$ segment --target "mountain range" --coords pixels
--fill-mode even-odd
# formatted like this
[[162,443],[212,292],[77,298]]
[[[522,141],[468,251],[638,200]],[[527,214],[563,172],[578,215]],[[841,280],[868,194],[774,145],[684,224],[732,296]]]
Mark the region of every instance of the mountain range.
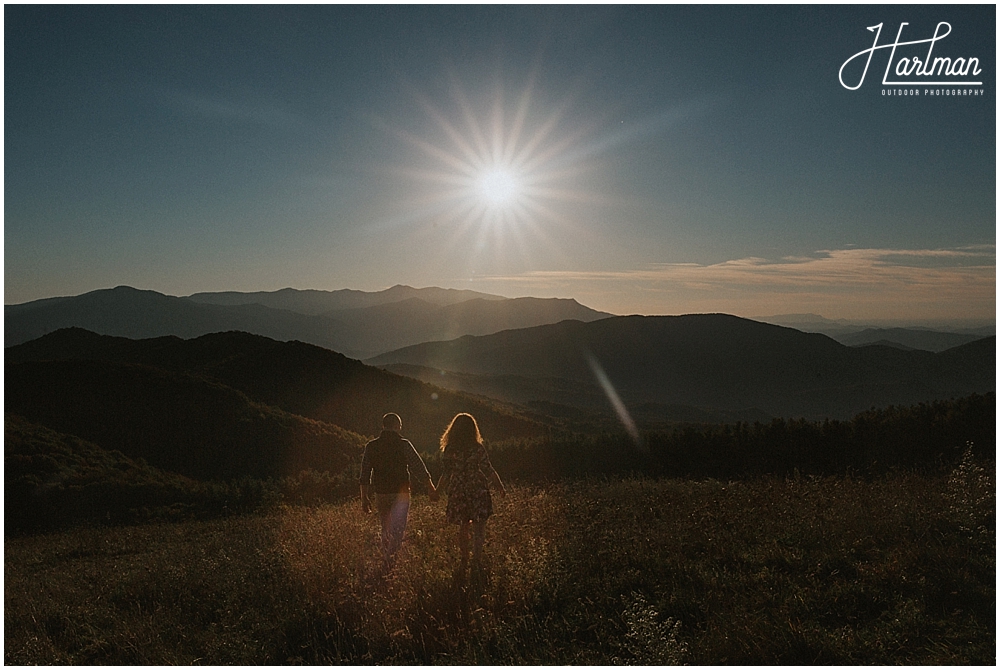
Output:
[[483,335],[507,329],[529,327],[570,319],[590,321],[611,316],[583,306],[571,299],[508,298],[469,291],[398,286],[380,292],[283,290],[272,292],[244,293],[199,293],[185,298],[122,286],[69,297],[53,298],[5,306],[5,347],[23,343],[62,328],[79,327],[101,334],[139,339],[171,335],[188,339],[215,332],[242,331],[282,341],[300,340],[359,359],[426,341],[452,339],[466,334]]
[[995,390],[995,337],[984,338],[939,353],[908,351],[886,346],[847,347],[826,336],[722,314],[699,314],[667,317],[614,317],[587,323],[573,321],[417,345],[373,357],[366,362],[427,378],[435,373],[444,380],[458,375],[462,388],[518,402],[533,394],[544,400],[585,407],[603,395],[607,404],[617,395],[627,406],[678,406],[776,416],[818,418],[845,418],[874,406],[910,404]]
[[[5,413],[167,470],[203,480],[280,475],[306,468],[339,472],[356,458],[365,437],[378,433],[380,415],[393,410],[404,416],[404,432],[423,452],[432,452],[443,428],[457,411],[473,412],[489,440],[545,436],[552,426],[590,426],[605,430],[616,406],[647,427],[664,421],[721,422],[765,420],[770,417],[845,418],[872,407],[907,405],[995,390],[995,337],[984,338],[938,353],[881,346],[847,347],[826,336],[722,314],[701,314],[672,317],[610,317],[589,322],[575,320],[405,347],[362,362],[302,341],[284,342],[244,332],[218,332],[187,339],[173,336],[138,339],[102,335],[78,328],[63,329],[5,349]],[[202,305],[154,294],[153,298],[184,308]]]
[[915,349],[938,352],[983,338],[995,335],[995,325],[976,325],[966,322],[954,322],[940,323],[930,327],[883,327],[857,324],[844,319],[828,319],[819,315],[808,314],[787,314],[752,318],[756,321],[789,327],[805,332],[825,334],[843,344],[851,346],[862,346],[877,344],[903,349]]
[[[436,389],[406,392],[444,397],[446,389],[517,403],[537,413],[579,420],[612,412],[609,395],[620,395],[640,422],[758,420],[773,416],[844,417],[873,406],[912,403],[995,389],[995,339],[978,338],[975,332],[949,333],[918,329],[866,329],[808,314],[769,317],[802,325],[792,328],[719,314],[666,317],[616,317],[589,309],[572,300],[503,297],[466,290],[396,286],[384,291],[298,291],[198,293],[185,298],[125,287],[5,306],[6,362],[17,363],[29,350],[45,357],[67,358],[71,349],[84,359],[153,367],[209,377],[247,395],[252,400],[361,433],[371,433],[372,388],[386,384],[372,376],[382,374],[344,356],[363,357],[371,364],[433,385]],[[318,412],[316,398],[325,393],[344,397],[337,404],[351,412]],[[52,334],[69,326],[119,338],[105,341],[76,331]],[[223,364],[229,345],[245,353],[241,369],[233,357]],[[836,329],[831,337],[801,330],[818,327]],[[428,440],[441,426],[418,426]],[[365,379],[358,387],[343,383],[343,379]]]
[[445,306],[477,299],[497,301],[508,300],[505,297],[468,290],[444,289],[436,287],[416,288],[401,285],[397,285],[381,291],[370,292],[348,289],[325,291],[312,289],[302,290],[287,288],[275,291],[243,292],[203,292],[192,294],[189,299],[198,303],[232,306],[236,305],[257,304],[276,309],[282,309],[309,315],[320,315],[341,310],[357,309],[400,302],[413,299],[418,299],[437,306]]
[[845,333],[834,338],[843,344],[850,346],[864,346],[874,344],[879,344],[905,349],[915,349],[934,352],[939,352],[981,339],[981,335],[976,334],[943,332],[919,329],[893,328],[868,328],[857,332]]

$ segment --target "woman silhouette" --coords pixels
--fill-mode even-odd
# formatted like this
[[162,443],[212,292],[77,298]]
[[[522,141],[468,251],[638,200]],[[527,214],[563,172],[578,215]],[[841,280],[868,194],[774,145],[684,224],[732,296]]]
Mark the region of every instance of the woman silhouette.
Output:
[[469,561],[470,530],[474,536],[473,561],[474,569],[481,568],[482,551],[484,542],[486,522],[493,511],[489,487],[491,481],[503,497],[507,491],[491,463],[476,422],[471,414],[461,413],[455,416],[442,436],[440,444],[443,455],[444,472],[438,483],[438,488],[445,487],[448,497],[445,520],[459,525],[458,538],[461,560],[456,579],[463,582]]

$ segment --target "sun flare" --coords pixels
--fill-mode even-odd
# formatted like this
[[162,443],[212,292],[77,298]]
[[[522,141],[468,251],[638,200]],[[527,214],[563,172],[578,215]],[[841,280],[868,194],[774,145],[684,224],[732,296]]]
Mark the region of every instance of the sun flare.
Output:
[[500,208],[516,205],[521,194],[522,180],[515,172],[508,168],[493,168],[483,172],[476,181],[475,188],[477,193],[485,202],[489,206]]
[[580,123],[573,98],[555,102],[537,91],[533,80],[515,95],[506,96],[500,83],[490,92],[479,91],[477,96],[469,96],[457,80],[452,82],[451,95],[431,97],[411,89],[418,107],[426,116],[413,116],[413,132],[397,127],[388,128],[411,149],[392,171],[404,180],[395,221],[412,227],[422,235],[440,239],[438,262],[460,255],[468,273],[490,274],[523,272],[565,257],[567,241],[591,235],[584,225],[596,205],[605,205],[605,199],[595,187],[599,167],[594,158],[603,145],[591,136],[593,125]]

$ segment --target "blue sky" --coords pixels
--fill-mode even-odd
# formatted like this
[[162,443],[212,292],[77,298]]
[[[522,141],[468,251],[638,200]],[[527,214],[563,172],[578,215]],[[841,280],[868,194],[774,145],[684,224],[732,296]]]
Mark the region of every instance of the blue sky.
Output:
[[[377,290],[396,284],[466,288],[505,295],[562,296],[614,313],[726,312],[748,316],[800,312],[858,320],[995,319],[995,6],[818,7],[394,6],[7,6],[5,16],[5,304],[126,284],[181,296],[200,291],[296,288]],[[882,86],[889,49],[876,51],[862,86],[850,91],[837,80],[842,63],[873,44],[867,27],[883,23],[879,44],[891,43],[903,21],[903,40],[929,39],[943,20],[952,32],[933,46],[935,56],[978,60],[983,86]],[[979,96],[925,95],[926,90],[977,89]],[[895,59],[926,55],[927,44],[899,48]],[[884,95],[906,87],[922,95]]]

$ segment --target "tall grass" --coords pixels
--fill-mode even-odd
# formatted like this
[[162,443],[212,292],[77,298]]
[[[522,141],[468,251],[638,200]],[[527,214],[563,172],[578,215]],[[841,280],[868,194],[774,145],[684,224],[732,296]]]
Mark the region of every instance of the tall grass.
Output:
[[[740,482],[633,479],[586,480],[535,487],[512,486],[489,523],[483,575],[463,585],[453,577],[458,558],[454,527],[444,522],[444,506],[416,497],[396,570],[380,573],[376,519],[362,514],[356,502],[316,507],[286,506],[271,514],[208,521],[113,528],[81,528],[48,535],[5,540],[5,664],[282,664],[286,663],[559,664],[656,663],[724,664],[992,664],[995,660],[995,533],[986,522],[995,505],[993,471],[971,461],[967,471],[938,476],[897,473],[871,480],[846,477],[766,477]],[[956,479],[971,476],[983,485],[975,504],[956,502]]]

